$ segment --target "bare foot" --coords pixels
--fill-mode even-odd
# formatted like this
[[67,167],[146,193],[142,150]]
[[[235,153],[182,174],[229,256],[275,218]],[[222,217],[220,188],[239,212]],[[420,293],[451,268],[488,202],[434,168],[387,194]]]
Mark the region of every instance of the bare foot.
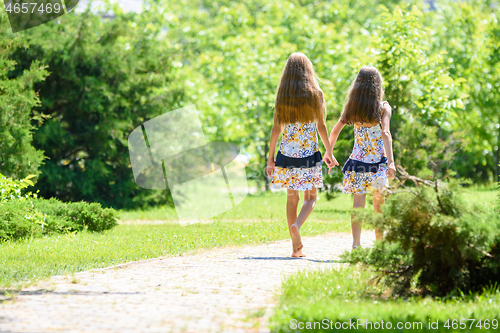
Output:
[[301,249],[297,251],[292,253],[291,257],[298,257],[296,258],[302,257],[306,257],[306,255],[302,253],[302,247]]
[[290,231],[291,235],[293,252],[296,253],[302,249],[302,245],[301,238],[298,227],[293,224],[290,227]]

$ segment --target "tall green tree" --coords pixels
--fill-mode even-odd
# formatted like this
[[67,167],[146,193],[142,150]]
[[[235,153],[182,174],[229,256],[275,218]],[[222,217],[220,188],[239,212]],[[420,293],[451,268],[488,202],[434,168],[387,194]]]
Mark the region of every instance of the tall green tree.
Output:
[[60,19],[27,31],[26,36],[30,49],[18,49],[14,57],[19,64],[16,74],[20,78],[23,71],[37,61],[43,62],[51,73],[47,80],[35,85],[41,96],[41,103],[36,110],[49,118],[37,131],[34,137],[34,146],[45,152],[47,159],[41,169],[41,174],[36,186],[43,197],[56,197],[65,201],[85,200],[119,208],[134,207],[155,203],[159,204],[169,202],[170,198],[165,191],[140,189],[134,182],[128,151],[128,136],[132,130],[151,118],[179,107],[183,92],[175,83],[175,54],[159,38],[163,24],[162,15],[154,10],[139,15],[134,13],[123,14],[117,6],[111,8],[116,16],[106,19],[89,11],[81,14],[67,14]]
[[498,171],[498,143],[500,136],[500,114],[498,110],[499,94],[498,50],[499,46],[498,23],[499,11],[492,1],[473,0],[456,2],[448,1],[438,3],[437,10],[428,23],[435,28],[439,45],[438,51],[445,52],[452,77],[463,77],[467,81],[463,86],[462,92],[465,106],[462,111],[452,115],[448,121],[455,130],[463,132],[463,144],[455,159],[453,167],[459,175],[471,178],[478,181],[490,181]]
[[43,152],[32,145],[34,126],[31,121],[35,118],[42,119],[32,114],[32,109],[40,104],[38,93],[34,90],[34,84],[43,81],[48,73],[38,61],[33,61],[15,76],[11,75],[16,66],[16,61],[12,60],[12,54],[28,47],[27,41],[21,36],[12,34],[8,18],[3,9],[0,13],[0,173],[10,177],[21,179],[31,174],[36,175],[40,174],[38,169],[43,159]]

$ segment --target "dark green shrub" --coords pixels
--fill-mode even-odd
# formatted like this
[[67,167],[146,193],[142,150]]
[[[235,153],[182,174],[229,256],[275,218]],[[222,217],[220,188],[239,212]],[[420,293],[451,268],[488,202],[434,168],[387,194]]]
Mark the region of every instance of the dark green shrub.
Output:
[[98,203],[93,203],[89,204],[84,202],[68,203],[64,203],[58,200],[54,199],[49,200],[36,198],[31,198],[24,200],[12,200],[0,204],[0,240],[13,240],[21,238],[26,238],[39,237],[56,233],[72,232],[85,230],[94,231],[101,231],[109,229],[117,225],[116,215],[116,211],[112,209],[104,208]]
[[391,195],[384,207],[383,214],[359,213],[359,217],[386,232],[384,240],[376,244],[374,248],[351,253],[347,258],[352,262],[360,262],[372,266],[380,273],[378,278],[392,287],[395,294],[402,295],[416,292],[441,296],[456,291],[480,291],[484,287],[496,282],[500,282],[500,252],[496,244],[500,244],[500,218],[493,207],[487,205],[473,206],[463,201],[460,192],[460,187],[457,183],[431,182],[412,177],[420,186]]
[[17,200],[7,202],[0,205],[0,240],[10,240],[19,238],[34,237],[38,237],[42,234],[41,230],[42,230],[41,226],[43,222],[43,216],[31,206],[27,205],[25,201]]
[[114,209],[104,208],[98,203],[75,202],[65,203],[53,198],[48,200],[44,199],[39,199],[32,201],[36,209],[47,216],[45,220],[49,223],[53,222],[60,225],[65,221],[78,227],[74,230],[81,230],[85,228],[91,231],[101,231],[110,229],[117,225],[116,216],[118,215]]

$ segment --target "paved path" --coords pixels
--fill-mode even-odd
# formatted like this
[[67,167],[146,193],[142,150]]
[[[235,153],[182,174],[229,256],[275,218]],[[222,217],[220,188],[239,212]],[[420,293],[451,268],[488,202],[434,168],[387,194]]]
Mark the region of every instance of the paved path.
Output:
[[[268,332],[268,322],[277,293],[285,276],[305,268],[312,269],[341,266],[334,262],[344,250],[350,249],[351,238],[350,234],[337,233],[316,237],[302,238],[307,259],[290,259],[291,241],[281,241],[258,246],[220,248],[189,255],[148,260],[97,271],[82,272],[69,277],[58,276],[22,291],[14,300],[0,304],[0,332],[218,332]],[[374,232],[364,231],[362,244],[370,245],[374,238]]]

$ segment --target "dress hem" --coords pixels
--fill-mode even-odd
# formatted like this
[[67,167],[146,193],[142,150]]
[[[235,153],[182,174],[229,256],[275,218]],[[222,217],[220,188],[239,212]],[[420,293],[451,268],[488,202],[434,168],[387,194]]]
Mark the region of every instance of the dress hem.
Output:
[[324,186],[324,184],[320,185],[322,186],[311,186],[311,188],[301,189],[297,189],[291,188],[288,186],[281,186],[277,187],[272,185],[271,184],[270,189],[276,190],[287,189],[301,191],[312,190],[314,188],[323,188]]

